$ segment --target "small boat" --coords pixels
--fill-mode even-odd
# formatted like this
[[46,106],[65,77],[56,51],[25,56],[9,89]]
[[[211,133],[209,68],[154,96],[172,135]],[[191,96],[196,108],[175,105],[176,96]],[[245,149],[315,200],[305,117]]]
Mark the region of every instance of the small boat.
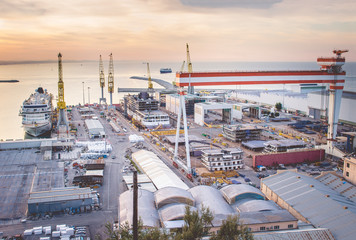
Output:
[[172,73],[172,69],[170,68],[161,68],[160,71],[161,74],[168,73]]

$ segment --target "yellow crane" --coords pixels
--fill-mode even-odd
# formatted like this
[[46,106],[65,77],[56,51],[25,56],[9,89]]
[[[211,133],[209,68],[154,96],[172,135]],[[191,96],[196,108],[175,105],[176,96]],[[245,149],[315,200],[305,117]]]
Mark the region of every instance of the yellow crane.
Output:
[[106,98],[105,100],[104,95],[105,80],[104,69],[103,64],[102,57],[100,54],[99,70],[99,76],[101,91],[102,97],[101,95],[100,102],[106,102]]
[[66,104],[64,100],[64,84],[63,80],[62,65],[62,56],[60,52],[58,55],[58,72],[59,76],[58,87],[58,99],[57,106],[59,110],[62,109],[66,109]]
[[57,106],[59,114],[58,115],[58,121],[57,126],[66,126],[66,130],[68,134],[68,123],[66,113],[66,104],[64,100],[64,84],[63,79],[62,60],[62,56],[60,52],[58,55],[58,74],[59,78],[58,83],[58,99]]
[[147,68],[148,82],[148,89],[153,89],[153,86],[150,73],[149,63],[147,61],[146,65],[147,63]]
[[[189,75],[189,77],[192,72],[193,72],[192,67],[191,58],[190,60],[189,46],[187,42],[186,46],[187,60],[187,66]],[[194,94],[194,87],[189,85],[188,88],[188,93],[193,94]]]
[[112,53],[108,56],[110,56],[109,68],[108,81],[108,91],[110,95],[110,104],[112,107],[112,94],[114,91],[114,73],[113,58]]

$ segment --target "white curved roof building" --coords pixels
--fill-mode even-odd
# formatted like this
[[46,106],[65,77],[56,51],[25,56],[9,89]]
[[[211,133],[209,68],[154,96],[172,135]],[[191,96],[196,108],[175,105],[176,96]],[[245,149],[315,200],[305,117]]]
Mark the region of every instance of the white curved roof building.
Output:
[[[159,216],[154,203],[154,194],[148,190],[138,189],[138,215],[141,219],[144,227],[159,227],[160,225],[159,220]],[[121,225],[125,222],[128,222],[130,226],[134,223],[132,222],[133,214],[133,190],[128,190],[120,195],[119,200],[119,219]]]
[[176,187],[186,190],[190,189],[166,164],[153,153],[149,151],[145,150],[141,150],[132,154],[133,161],[137,164],[139,168],[143,170],[146,175],[150,178],[158,190],[165,187]]
[[264,200],[265,198],[264,194],[258,189],[250,185],[244,184],[233,184],[224,187],[220,190],[226,200],[229,204],[232,204],[238,201],[245,199],[249,199]]
[[184,204],[178,203],[176,204],[170,204],[163,207],[158,210],[160,217],[162,222],[170,221],[183,220],[187,205],[191,210],[192,211],[196,211],[197,209],[198,208]]
[[158,190],[154,193],[156,206],[158,209],[166,205],[176,203],[186,204],[192,206],[194,206],[195,201],[191,193],[187,191],[180,188],[174,187],[166,187]]

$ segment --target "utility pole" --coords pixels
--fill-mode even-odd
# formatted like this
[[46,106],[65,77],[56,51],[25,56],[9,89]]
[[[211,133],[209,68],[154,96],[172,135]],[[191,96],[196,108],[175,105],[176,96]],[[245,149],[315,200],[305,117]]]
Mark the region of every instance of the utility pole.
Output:
[[133,238],[134,240],[138,240],[138,192],[137,175],[137,171],[134,171],[133,174]]

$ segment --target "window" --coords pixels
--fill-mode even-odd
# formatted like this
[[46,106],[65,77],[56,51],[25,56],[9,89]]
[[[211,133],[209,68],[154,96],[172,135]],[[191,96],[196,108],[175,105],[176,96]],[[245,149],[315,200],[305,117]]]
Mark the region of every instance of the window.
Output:
[[293,228],[293,224],[289,224],[288,227],[289,228]]
[[349,172],[346,172],[346,176],[349,177]]
[[264,231],[265,229],[265,227],[260,227],[260,231]]
[[274,230],[278,230],[279,228],[279,226],[274,226]]
[[350,168],[350,163],[347,163],[347,168]]

